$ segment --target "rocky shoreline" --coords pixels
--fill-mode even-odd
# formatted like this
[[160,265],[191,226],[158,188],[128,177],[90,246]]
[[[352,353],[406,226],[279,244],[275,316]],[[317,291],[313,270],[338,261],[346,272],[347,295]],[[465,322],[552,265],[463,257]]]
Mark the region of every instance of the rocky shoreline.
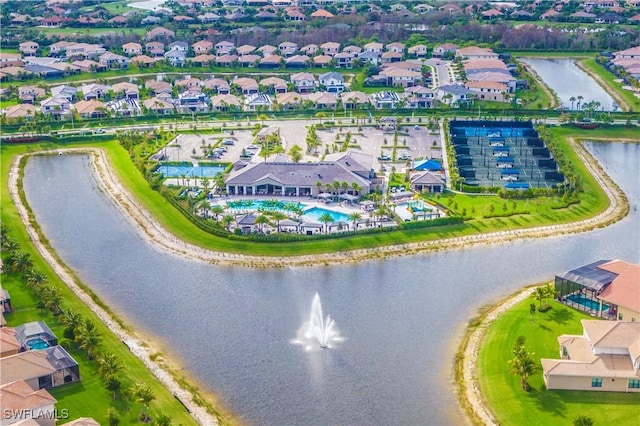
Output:
[[[105,151],[99,148],[75,148],[59,150],[60,153],[79,154],[83,153],[91,155],[93,166],[99,181],[116,206],[122,210],[149,242],[159,248],[180,256],[223,265],[251,267],[272,267],[325,265],[356,262],[391,257],[462,248],[482,244],[495,244],[518,239],[537,238],[586,231],[608,225],[624,217],[629,209],[626,197],[595,160],[580,144],[570,140],[576,151],[607,195],[610,203],[605,211],[591,218],[567,224],[543,226],[527,229],[502,231],[430,241],[314,255],[283,257],[262,257],[212,251],[181,241],[163,228],[120,182],[108,161]],[[133,352],[168,389],[182,401],[200,425],[218,425],[217,419],[195,403],[191,393],[182,389],[168,371],[151,359],[152,352],[143,340],[122,328],[112,316],[93,301],[89,295],[82,290],[66,267],[61,264],[46,245],[30,222],[28,212],[19,195],[19,177],[21,161],[25,156],[51,154],[50,150],[16,156],[12,165],[8,183],[11,196],[33,242],[44,259],[49,262],[59,276]],[[489,409],[483,404],[481,395],[472,373],[474,369],[469,369],[471,376],[465,377],[466,389],[463,393],[466,403],[476,415],[489,424],[493,423]],[[464,350],[465,364],[470,361],[474,365],[482,334],[466,341]],[[496,312],[501,312],[505,309],[503,304]],[[521,295],[517,295],[514,300],[520,300]],[[507,303],[516,303],[510,299]]]

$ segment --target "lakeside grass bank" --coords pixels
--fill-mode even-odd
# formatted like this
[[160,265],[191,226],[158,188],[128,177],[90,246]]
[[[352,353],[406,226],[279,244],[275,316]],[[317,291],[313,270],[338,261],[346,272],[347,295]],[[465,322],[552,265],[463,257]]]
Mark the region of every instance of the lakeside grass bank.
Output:
[[[149,358],[153,358],[179,383],[205,406],[207,411],[222,424],[232,421],[232,417],[226,417],[213,406],[212,398],[199,392],[172,363],[168,362],[153,344],[139,337],[62,262],[50,246],[48,241],[34,221],[33,213],[27,209],[21,214],[16,206],[10,202],[9,177],[15,155],[32,151],[33,147],[24,145],[14,148],[13,155],[7,155],[4,144],[0,149],[2,153],[1,168],[2,223],[8,227],[10,235],[31,258],[34,268],[46,275],[48,285],[53,286],[60,294],[63,308],[69,309],[94,322],[98,332],[102,337],[99,352],[113,352],[122,363],[126,376],[122,377],[122,392],[135,383],[144,383],[150,387],[155,398],[150,407],[151,416],[169,415],[175,424],[198,424],[177,396],[179,392],[182,401],[185,401],[184,393],[176,386],[173,390],[157,377],[158,371],[152,373],[154,365],[149,363]],[[56,406],[59,411],[66,407],[71,418],[93,417],[101,424],[108,424],[108,410],[115,411],[122,424],[133,424],[138,422],[138,404],[133,405],[122,398],[112,399],[98,373],[98,363],[89,360],[86,354],[80,350],[75,342],[63,338],[62,343],[80,365],[81,381],[54,389],[50,392],[58,401]],[[63,324],[48,311],[36,308],[40,302],[18,274],[3,274],[3,287],[10,292],[15,312],[6,315],[9,327],[30,321],[44,320],[60,338],[63,334]],[[147,358],[136,356],[125,342],[138,346],[139,352],[148,354]],[[20,190],[17,195],[24,200],[24,193]],[[23,217],[28,217],[28,224],[23,223]],[[84,292],[84,297],[77,292]],[[46,145],[50,149],[55,147]]]
[[[526,295],[526,289],[523,298],[489,323],[485,322],[476,365],[476,373],[484,402],[489,408],[497,424],[506,425],[519,425],[525,418],[528,425],[571,424],[578,415],[585,415],[593,419],[594,424],[632,424],[640,413],[640,395],[634,394],[601,392],[545,390],[541,367],[528,381],[532,388],[530,392],[523,391],[516,375],[510,374],[508,361],[513,357],[512,350],[518,336],[525,336],[527,350],[533,353],[538,367],[540,358],[559,358],[557,337],[563,334],[582,334],[580,319],[593,319],[588,315],[556,302],[551,302],[552,309],[545,313],[537,312],[532,316],[529,307],[535,301]],[[479,326],[480,321],[470,326],[470,330]],[[511,401],[508,405],[503,401]]]
[[624,90],[621,82],[616,81],[616,77],[602,66],[593,58],[576,61],[577,66],[592,78],[607,92],[611,95],[618,104],[622,110],[629,112],[636,112],[640,111],[640,99],[632,92],[628,90]]

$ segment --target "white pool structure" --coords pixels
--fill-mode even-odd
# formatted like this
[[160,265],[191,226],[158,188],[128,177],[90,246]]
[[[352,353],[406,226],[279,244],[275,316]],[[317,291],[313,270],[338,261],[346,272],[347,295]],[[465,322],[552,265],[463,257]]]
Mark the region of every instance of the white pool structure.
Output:
[[404,221],[421,220],[430,220],[445,216],[444,213],[436,207],[418,199],[419,200],[413,200],[400,203],[394,209],[395,213]]

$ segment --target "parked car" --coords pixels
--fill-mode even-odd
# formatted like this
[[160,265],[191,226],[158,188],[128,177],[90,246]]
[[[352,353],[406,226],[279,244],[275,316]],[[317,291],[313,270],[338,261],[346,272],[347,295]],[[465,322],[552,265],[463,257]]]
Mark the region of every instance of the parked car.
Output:
[[222,141],[223,145],[234,145],[235,142],[233,140],[229,139],[226,139]]
[[399,159],[397,160],[405,161],[410,160],[413,158],[408,154],[404,153],[397,157]]
[[380,161],[390,161],[391,159],[392,158],[386,155],[383,155],[376,158]]

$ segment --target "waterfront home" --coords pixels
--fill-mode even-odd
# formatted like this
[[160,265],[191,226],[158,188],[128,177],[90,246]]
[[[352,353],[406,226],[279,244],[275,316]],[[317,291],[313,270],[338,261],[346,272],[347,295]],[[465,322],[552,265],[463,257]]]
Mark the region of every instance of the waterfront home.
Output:
[[241,77],[235,78],[232,82],[232,84],[238,87],[242,94],[246,96],[251,94],[258,93],[259,89],[259,85],[255,79],[247,77]]
[[640,321],[640,265],[633,264],[619,260],[600,260],[565,273],[564,275],[555,277],[555,291],[560,302],[586,312],[597,317],[630,321]]
[[239,110],[243,107],[241,103],[237,97],[230,94],[217,94],[219,95],[211,96],[210,100],[212,107],[212,111],[219,112],[226,112],[232,110]]
[[229,94],[231,89],[229,83],[225,80],[221,78],[210,78],[202,81],[202,86],[207,89],[215,91],[218,94]]
[[166,93],[171,94],[173,91],[171,84],[167,82],[159,80],[149,80],[144,83],[146,88],[151,93],[157,95],[162,93]]
[[274,54],[278,51],[277,47],[270,45],[264,45],[255,50],[257,51],[256,52],[260,54],[264,57]]
[[260,86],[264,87],[266,92],[272,94],[279,93],[283,93],[287,92],[287,82],[281,78],[275,77],[267,77],[269,78],[262,79],[259,84]]
[[99,57],[99,63],[110,69],[113,68],[128,68],[130,61],[130,59],[124,56],[120,55],[110,52],[106,52]]
[[56,399],[49,392],[44,389],[34,390],[28,383],[23,380],[17,380],[0,385],[0,399],[2,402],[2,408],[6,411],[3,415],[3,424],[20,424],[30,421],[25,419],[25,413],[30,413],[32,418],[38,418],[39,420],[36,424],[40,426],[55,426],[56,422],[56,416],[55,407]]
[[157,41],[153,41],[145,44],[145,49],[146,53],[147,53],[153,57],[160,57],[164,56],[165,51],[165,47],[164,43]]
[[563,335],[558,338],[560,359],[541,359],[544,381],[547,389],[579,390],[590,391],[640,392],[640,322],[617,322],[598,320],[583,320],[581,322],[583,330],[583,335]]
[[315,109],[335,109],[337,106],[337,99],[335,93],[323,92],[315,92],[307,94],[307,99],[314,104]]
[[127,82],[121,82],[113,85],[112,90],[116,97],[130,99],[135,100],[139,99],[139,89],[137,85],[133,83]]
[[147,99],[143,101],[143,105],[147,110],[156,115],[169,115],[175,113],[175,105],[168,101],[157,97],[153,97]]
[[272,103],[270,96],[264,93],[259,93],[259,92],[245,96],[244,103],[245,107],[243,108],[248,111],[257,111],[270,110]]
[[201,40],[196,42],[191,45],[192,49],[196,55],[209,53],[213,48],[214,47],[213,43],[207,40]]
[[236,53],[240,56],[248,55],[252,53],[256,50],[256,46],[246,44],[241,46],[236,49]]
[[299,109],[302,105],[302,101],[306,100],[306,96],[295,92],[289,92],[285,93],[278,93],[276,96],[276,104],[278,105],[283,109],[293,110],[294,109]]
[[304,55],[295,55],[288,58],[286,59],[285,64],[286,68],[302,68],[307,67],[311,60],[310,56]]
[[2,385],[18,380],[23,380],[34,389],[48,389],[75,382],[80,380],[79,368],[78,364],[64,348],[60,346],[55,346],[37,350],[31,350],[6,357],[0,358],[0,369],[3,373],[0,379]]
[[344,109],[357,109],[366,107],[371,105],[370,99],[365,93],[357,91],[351,92],[344,92],[340,93],[340,98]]
[[21,345],[16,338],[16,332],[14,329],[5,327],[0,327],[0,358],[4,357],[18,354],[22,349]]
[[326,55],[319,55],[312,58],[312,59],[314,66],[318,67],[322,67],[324,68],[329,66],[333,60],[334,59],[330,56]]

